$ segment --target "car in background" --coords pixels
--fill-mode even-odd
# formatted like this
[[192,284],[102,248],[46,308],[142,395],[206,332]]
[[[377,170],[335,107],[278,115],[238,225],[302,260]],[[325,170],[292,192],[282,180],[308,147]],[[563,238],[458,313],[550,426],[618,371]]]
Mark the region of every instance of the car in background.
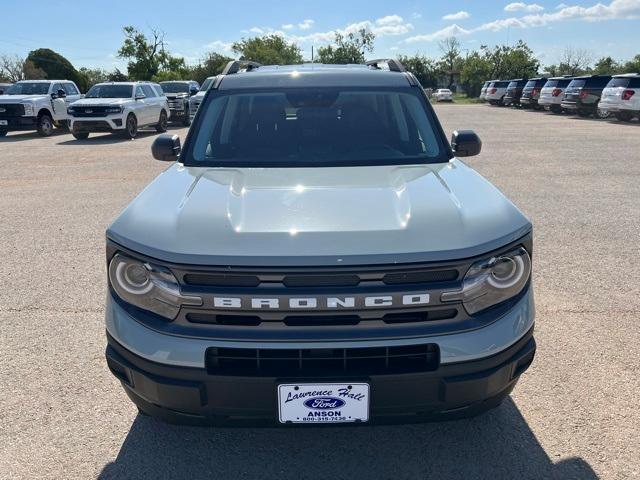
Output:
[[13,84],[9,83],[0,83],[0,95],[3,95],[6,90]]
[[566,111],[577,114],[582,117],[588,117],[592,115],[599,117],[605,117],[609,114],[597,109],[603,90],[611,79],[610,75],[588,75],[574,78],[567,87],[562,100],[561,107]]
[[486,99],[487,91],[492,82],[495,82],[499,80],[488,80],[490,81],[485,81],[481,89],[480,95],[479,98],[486,101]]
[[46,137],[52,135],[54,127],[65,128],[69,125],[69,117],[67,113],[67,106],[71,103],[82,98],[80,91],[74,82],[67,80],[27,80],[17,82],[10,86],[0,98],[0,137],[4,136],[10,131],[27,131],[36,130],[40,136]]
[[503,103],[506,105],[516,106],[520,105],[520,99],[522,95],[524,87],[527,83],[528,79],[514,79],[509,82],[504,98]]
[[432,95],[436,102],[446,101],[451,102],[453,102],[453,94],[451,90],[449,89],[437,89]]
[[614,114],[617,119],[623,121],[629,121],[635,116],[640,116],[640,73],[614,75],[604,89],[599,103],[598,108],[604,111]]
[[190,97],[189,103],[190,119],[193,120],[199,106],[203,100],[206,93],[209,88],[212,84],[216,77],[217,76],[210,76],[212,77],[207,77],[200,87],[200,90],[194,95]]
[[499,80],[491,82],[487,88],[485,99],[492,105],[504,105],[504,97],[508,86],[510,81]]
[[562,109],[561,105],[565,90],[573,79],[573,76],[563,76],[561,77],[555,77],[549,78],[542,88],[539,95],[538,101],[538,105],[546,110],[556,113],[562,113]]
[[170,112],[170,118],[174,121],[181,121],[183,126],[189,126],[191,122],[190,107],[190,97],[198,93],[200,86],[198,82],[190,80],[188,81],[168,81],[160,82],[160,85],[168,101]]
[[109,82],[94,85],[87,93],[84,99],[78,101],[69,106],[68,113],[71,118],[71,130],[74,137],[79,140],[85,139],[93,132],[109,132],[118,133],[128,139],[134,139],[137,135],[140,127],[154,127],[157,132],[166,132],[170,112],[167,98],[162,89],[157,83],[145,82]]
[[536,109],[540,108],[538,103],[540,95],[542,88],[546,83],[548,79],[545,77],[539,77],[537,78],[529,79],[523,88],[520,100],[520,104],[524,107],[531,107]]

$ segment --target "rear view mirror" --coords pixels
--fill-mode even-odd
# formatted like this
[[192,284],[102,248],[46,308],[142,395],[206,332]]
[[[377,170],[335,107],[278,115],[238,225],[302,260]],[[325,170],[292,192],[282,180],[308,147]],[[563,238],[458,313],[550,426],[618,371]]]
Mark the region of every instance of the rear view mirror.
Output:
[[462,130],[458,131],[454,131],[451,140],[451,145],[454,155],[458,157],[465,157],[478,155],[481,151],[482,143],[477,134],[472,130]]
[[151,148],[153,157],[158,160],[163,161],[176,161],[181,151],[181,144],[179,136],[177,135],[164,134],[157,137],[153,143]]

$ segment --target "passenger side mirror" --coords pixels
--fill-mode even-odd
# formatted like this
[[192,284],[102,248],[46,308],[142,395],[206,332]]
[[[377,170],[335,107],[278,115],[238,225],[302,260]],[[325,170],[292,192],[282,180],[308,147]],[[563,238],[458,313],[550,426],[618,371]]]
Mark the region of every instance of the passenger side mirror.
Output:
[[454,155],[458,157],[465,157],[478,155],[481,151],[482,143],[477,134],[472,130],[462,130],[458,131],[454,131],[451,140],[451,145]]
[[157,137],[154,141],[151,148],[153,157],[158,160],[163,161],[176,161],[181,151],[181,144],[179,136],[177,135],[164,134]]
[[190,96],[193,96],[197,94],[198,93],[198,89],[194,88],[191,88],[190,91]]
[[66,93],[63,89],[59,89],[55,92],[52,92],[51,94],[51,98],[54,100],[60,98],[66,98]]

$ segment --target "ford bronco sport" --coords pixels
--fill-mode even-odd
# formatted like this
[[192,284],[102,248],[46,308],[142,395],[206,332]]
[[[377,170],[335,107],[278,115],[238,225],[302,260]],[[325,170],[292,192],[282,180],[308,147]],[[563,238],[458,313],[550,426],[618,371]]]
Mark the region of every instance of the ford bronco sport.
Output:
[[479,154],[482,143],[472,131],[455,131],[450,145],[418,81],[395,60],[375,60],[359,66],[302,65],[265,67],[251,62],[232,61],[209,87],[182,149],[177,135],[160,135],[152,146],[153,157],[173,163],[130,204],[107,230],[108,295],[106,307],[107,363],[141,413],[180,423],[257,423],[296,424],[431,420],[474,415],[498,405],[510,392],[534,358],[534,307],[531,280],[532,226],[522,213],[483,177],[457,158]]

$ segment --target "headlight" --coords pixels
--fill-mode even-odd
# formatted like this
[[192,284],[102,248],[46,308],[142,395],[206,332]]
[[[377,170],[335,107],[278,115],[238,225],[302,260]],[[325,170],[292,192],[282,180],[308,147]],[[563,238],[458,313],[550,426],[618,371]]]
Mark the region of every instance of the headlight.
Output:
[[191,305],[198,306],[202,305],[202,297],[182,295],[177,281],[168,269],[136,260],[118,253],[112,259],[109,265],[109,282],[119,297],[126,302],[138,307],[155,313],[171,320],[176,317],[182,305]]
[[24,115],[27,116],[33,116],[35,115],[34,108],[33,104],[29,103],[25,103],[24,105],[23,103],[24,109]]
[[441,302],[461,301],[468,314],[474,314],[504,301],[518,294],[528,281],[531,271],[531,260],[529,254],[522,246],[512,251],[478,262],[471,266],[464,278],[462,288],[459,290],[441,293]]
[[108,113],[122,113],[122,111],[123,111],[121,106],[117,106],[115,107],[109,107],[105,108],[105,112]]

